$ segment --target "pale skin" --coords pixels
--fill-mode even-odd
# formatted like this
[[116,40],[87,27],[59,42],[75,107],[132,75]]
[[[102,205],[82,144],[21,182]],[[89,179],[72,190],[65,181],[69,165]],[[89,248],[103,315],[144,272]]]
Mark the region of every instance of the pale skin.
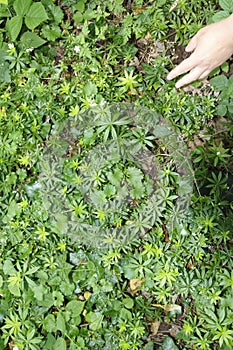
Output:
[[171,80],[187,72],[176,84],[176,88],[179,88],[189,84],[196,80],[201,80],[207,77],[210,72],[230,58],[233,53],[233,14],[228,17],[216,23],[211,24],[199,30],[195,36],[190,41],[185,50],[192,53],[188,58],[184,60],[168,74],[167,79]]

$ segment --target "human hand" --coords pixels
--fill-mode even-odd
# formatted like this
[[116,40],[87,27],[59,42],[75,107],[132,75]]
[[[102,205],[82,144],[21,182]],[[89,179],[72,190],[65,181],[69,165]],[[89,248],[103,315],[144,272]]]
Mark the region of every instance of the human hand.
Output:
[[207,26],[198,31],[196,35],[191,39],[185,50],[187,52],[193,52],[188,58],[184,60],[168,74],[167,79],[171,80],[180,75],[189,72],[176,83],[176,88],[179,88],[192,82],[198,79],[202,79],[208,76],[209,73],[228,59],[233,54],[233,14],[227,18]]

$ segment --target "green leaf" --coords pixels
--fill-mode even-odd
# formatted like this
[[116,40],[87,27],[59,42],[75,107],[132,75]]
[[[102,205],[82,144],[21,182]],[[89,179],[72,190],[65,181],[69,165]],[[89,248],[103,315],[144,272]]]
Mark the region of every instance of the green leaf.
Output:
[[226,76],[222,75],[218,76],[217,76],[211,79],[210,82],[214,88],[218,91],[221,91],[228,86],[228,80]]
[[[5,82],[9,83],[11,80],[11,78],[9,68],[9,64],[5,62],[1,63],[0,64],[0,80],[1,82]],[[1,56],[1,52],[0,54]]]
[[66,329],[66,326],[64,318],[61,312],[59,312],[57,318],[57,330],[62,331],[60,332],[65,333]]
[[37,2],[39,3],[33,3],[25,17],[25,22],[27,27],[32,30],[42,23],[44,21],[48,19],[48,17],[44,7],[42,4],[43,3]]
[[54,41],[60,37],[61,37],[62,33],[60,28],[58,26],[49,28],[51,27],[49,25],[45,25],[44,27],[43,25],[42,31],[43,37],[50,41]]
[[128,298],[123,299],[123,303],[126,308],[129,309],[133,308],[134,304],[134,302],[132,298],[126,297]]
[[4,261],[3,268],[3,273],[6,275],[11,275],[16,273],[16,269],[15,269],[13,264],[12,264],[11,260],[8,259]]
[[74,20],[76,24],[78,24],[82,23],[83,19],[83,17],[82,13],[78,11],[79,12],[76,12],[73,16],[73,20]]
[[83,12],[85,9],[85,2],[87,1],[83,0],[79,0],[75,6],[76,10],[81,11],[79,12]]
[[79,316],[82,312],[84,307],[84,302],[82,302],[77,300],[73,300],[69,302],[68,303],[66,306],[66,310],[70,312],[71,312],[72,316],[77,317],[75,316]]
[[41,38],[35,33],[30,32],[26,32],[21,36],[20,40],[26,48],[36,48],[44,44],[46,41]]
[[0,0],[0,4],[8,5],[8,0]]
[[13,5],[15,11],[17,15],[23,17],[29,10],[31,4],[31,0],[16,0]]
[[162,346],[158,349],[163,350],[178,350],[178,348],[175,344],[172,338],[168,337],[166,337],[163,342]]
[[7,219],[10,220],[14,218],[16,216],[21,212],[21,209],[18,204],[15,200],[12,200],[9,205],[7,215]]
[[219,4],[222,9],[229,12],[230,13],[232,13],[233,11],[233,4],[232,0],[219,0]]
[[218,11],[217,13],[212,16],[212,20],[215,22],[217,22],[228,17],[229,16],[229,12],[225,11]]
[[7,21],[6,24],[6,28],[9,33],[10,37],[12,41],[15,41],[19,34],[22,27],[23,21],[22,17],[20,16],[16,16]]
[[61,23],[62,20],[64,16],[64,14],[61,8],[60,7],[53,4],[52,3],[49,7],[54,18],[54,20],[56,23],[57,24]]
[[103,318],[104,316],[99,312],[89,312],[85,317],[87,322],[90,323],[90,329],[95,331],[101,328],[102,328],[102,324]]
[[43,327],[45,331],[50,332],[55,332],[57,330],[56,325],[55,316],[51,314],[50,314],[46,316],[43,323]]
[[10,293],[17,297],[20,297],[21,295],[20,289],[18,285],[17,284],[13,284],[9,283],[8,286],[8,290],[9,288]]
[[59,337],[58,339],[57,337],[56,343],[55,341],[54,348],[52,349],[57,350],[66,350],[67,348],[66,343],[64,339],[64,338]]
[[217,114],[218,116],[222,116],[222,117],[226,115],[227,111],[227,107],[225,105],[221,104],[220,103],[217,107]]

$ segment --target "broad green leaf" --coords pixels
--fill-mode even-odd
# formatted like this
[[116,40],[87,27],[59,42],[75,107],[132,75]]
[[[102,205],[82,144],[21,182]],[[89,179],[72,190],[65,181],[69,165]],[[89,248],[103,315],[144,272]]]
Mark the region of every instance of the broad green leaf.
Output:
[[15,11],[17,15],[23,17],[29,10],[31,4],[31,0],[16,0],[13,5]]
[[34,296],[38,301],[42,301],[43,299],[43,297],[46,292],[46,287],[44,287],[41,283],[40,285],[32,286],[29,287],[32,289],[32,290],[34,294]]
[[9,83],[11,80],[10,72],[9,69],[9,65],[7,64],[0,63],[0,80],[1,82],[5,82]]
[[217,114],[218,116],[222,116],[222,117],[226,115],[227,111],[227,107],[225,105],[221,104],[220,103],[217,107]]
[[13,262],[12,264],[11,260],[8,260],[8,259],[4,261],[3,268],[3,273],[6,275],[11,275],[16,273],[16,269],[14,267]]
[[62,20],[64,16],[64,14],[61,8],[60,7],[53,4],[52,4],[48,6],[51,11],[52,14],[56,23],[58,24],[61,23]]
[[232,0],[219,0],[219,4],[222,9],[231,13],[232,11],[233,13],[233,4]]
[[85,9],[85,2],[87,1],[83,0],[79,0],[75,6],[76,10],[81,11],[79,12],[83,12]]
[[84,307],[84,302],[82,302],[77,300],[73,300],[69,302],[68,303],[66,306],[66,310],[71,312],[72,316],[77,317],[75,316],[79,316],[82,312]]
[[134,304],[134,302],[132,298],[128,297],[124,299],[123,298],[123,303],[126,308],[129,309],[133,308]]
[[18,285],[17,284],[13,284],[9,283],[8,286],[8,288],[11,294],[13,294],[15,296],[20,297],[21,295],[20,289]]
[[16,16],[12,18],[7,20],[6,24],[6,28],[9,33],[10,37],[12,41],[15,41],[19,34],[22,27],[23,21],[22,17],[20,16]]
[[35,33],[30,32],[26,32],[21,36],[20,41],[24,44],[25,48],[36,48],[44,44],[46,41],[41,38]]
[[98,330],[98,329],[102,328],[102,325],[103,317],[102,313],[98,312],[90,312],[85,316],[86,320],[90,325],[90,329],[94,331]]
[[60,37],[61,37],[62,33],[60,28],[58,26],[54,27],[56,26],[50,28],[50,26],[48,25],[44,26],[43,25],[42,32],[43,37],[50,41],[54,41]]
[[163,350],[178,350],[178,348],[175,344],[172,338],[170,337],[166,337],[163,342],[162,346],[158,349]]
[[25,17],[25,22],[27,27],[32,30],[34,29],[43,22],[48,19],[48,17],[44,7],[42,4],[43,3],[37,2],[39,3],[33,3],[30,8],[28,12]]
[[227,87],[228,85],[228,81],[227,77],[223,75],[220,75],[215,77],[210,80],[211,85],[218,91],[220,91]]
[[50,314],[46,316],[43,323],[43,328],[48,332],[55,332],[57,330],[56,325],[55,316],[51,314]]
[[217,22],[228,17],[229,16],[229,12],[225,11],[218,11],[217,13],[212,16],[212,20],[215,22]]
[[56,328],[63,333],[65,333],[66,329],[66,326],[64,318],[61,312],[59,312],[57,318],[57,324],[56,322],[57,327]]
[[57,337],[56,343],[55,341],[54,348],[52,349],[57,350],[65,350],[67,349],[66,342],[64,339],[64,338],[59,337],[58,339]]
[[82,23],[83,19],[83,17],[82,13],[78,11],[79,12],[76,12],[73,16],[73,20],[74,20],[76,24],[78,24]]

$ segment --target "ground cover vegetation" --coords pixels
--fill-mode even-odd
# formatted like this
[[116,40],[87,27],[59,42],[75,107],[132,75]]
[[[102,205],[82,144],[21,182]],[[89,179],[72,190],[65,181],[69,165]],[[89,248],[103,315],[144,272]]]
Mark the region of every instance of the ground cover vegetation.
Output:
[[[210,79],[179,91],[175,89],[173,81],[166,82],[166,73],[185,56],[184,47],[192,35],[205,24],[221,19],[233,12],[232,0],[180,0],[136,1],[60,0],[0,0],[0,234],[0,349],[48,350],[115,349],[173,350],[178,349],[220,349],[229,350],[233,348],[233,281],[232,264],[233,185],[232,62],[227,62],[212,73]],[[192,163],[194,187],[184,215],[173,226],[169,225],[170,218],[177,210],[177,197],[190,192],[190,183],[183,182],[174,149],[169,148],[167,131],[171,126],[181,140]],[[153,189],[154,173],[150,177],[135,158],[116,157],[113,145],[117,142],[122,145],[155,155],[160,166],[155,180],[160,182],[157,190]],[[67,121],[83,122],[86,116],[93,121],[69,143],[64,143],[63,154],[51,141],[51,136]],[[138,125],[125,117],[119,118],[119,107],[134,105],[143,114]],[[46,165],[56,166],[56,162],[43,162],[52,143],[55,152],[50,160],[62,154],[62,174]],[[130,239],[115,240],[102,234],[108,229],[117,230],[127,226]],[[107,160],[100,155],[95,159],[99,145],[113,147]],[[116,110],[110,115],[102,113],[109,104]],[[125,205],[117,206],[119,193]],[[101,235],[101,243],[94,234],[97,228]],[[59,203],[59,198],[66,202],[65,210]],[[157,126],[152,133],[150,127],[156,120]],[[156,192],[156,200],[150,200],[152,191]],[[161,125],[160,121],[168,120],[170,126]],[[76,224],[75,228],[69,226],[69,221]]]

